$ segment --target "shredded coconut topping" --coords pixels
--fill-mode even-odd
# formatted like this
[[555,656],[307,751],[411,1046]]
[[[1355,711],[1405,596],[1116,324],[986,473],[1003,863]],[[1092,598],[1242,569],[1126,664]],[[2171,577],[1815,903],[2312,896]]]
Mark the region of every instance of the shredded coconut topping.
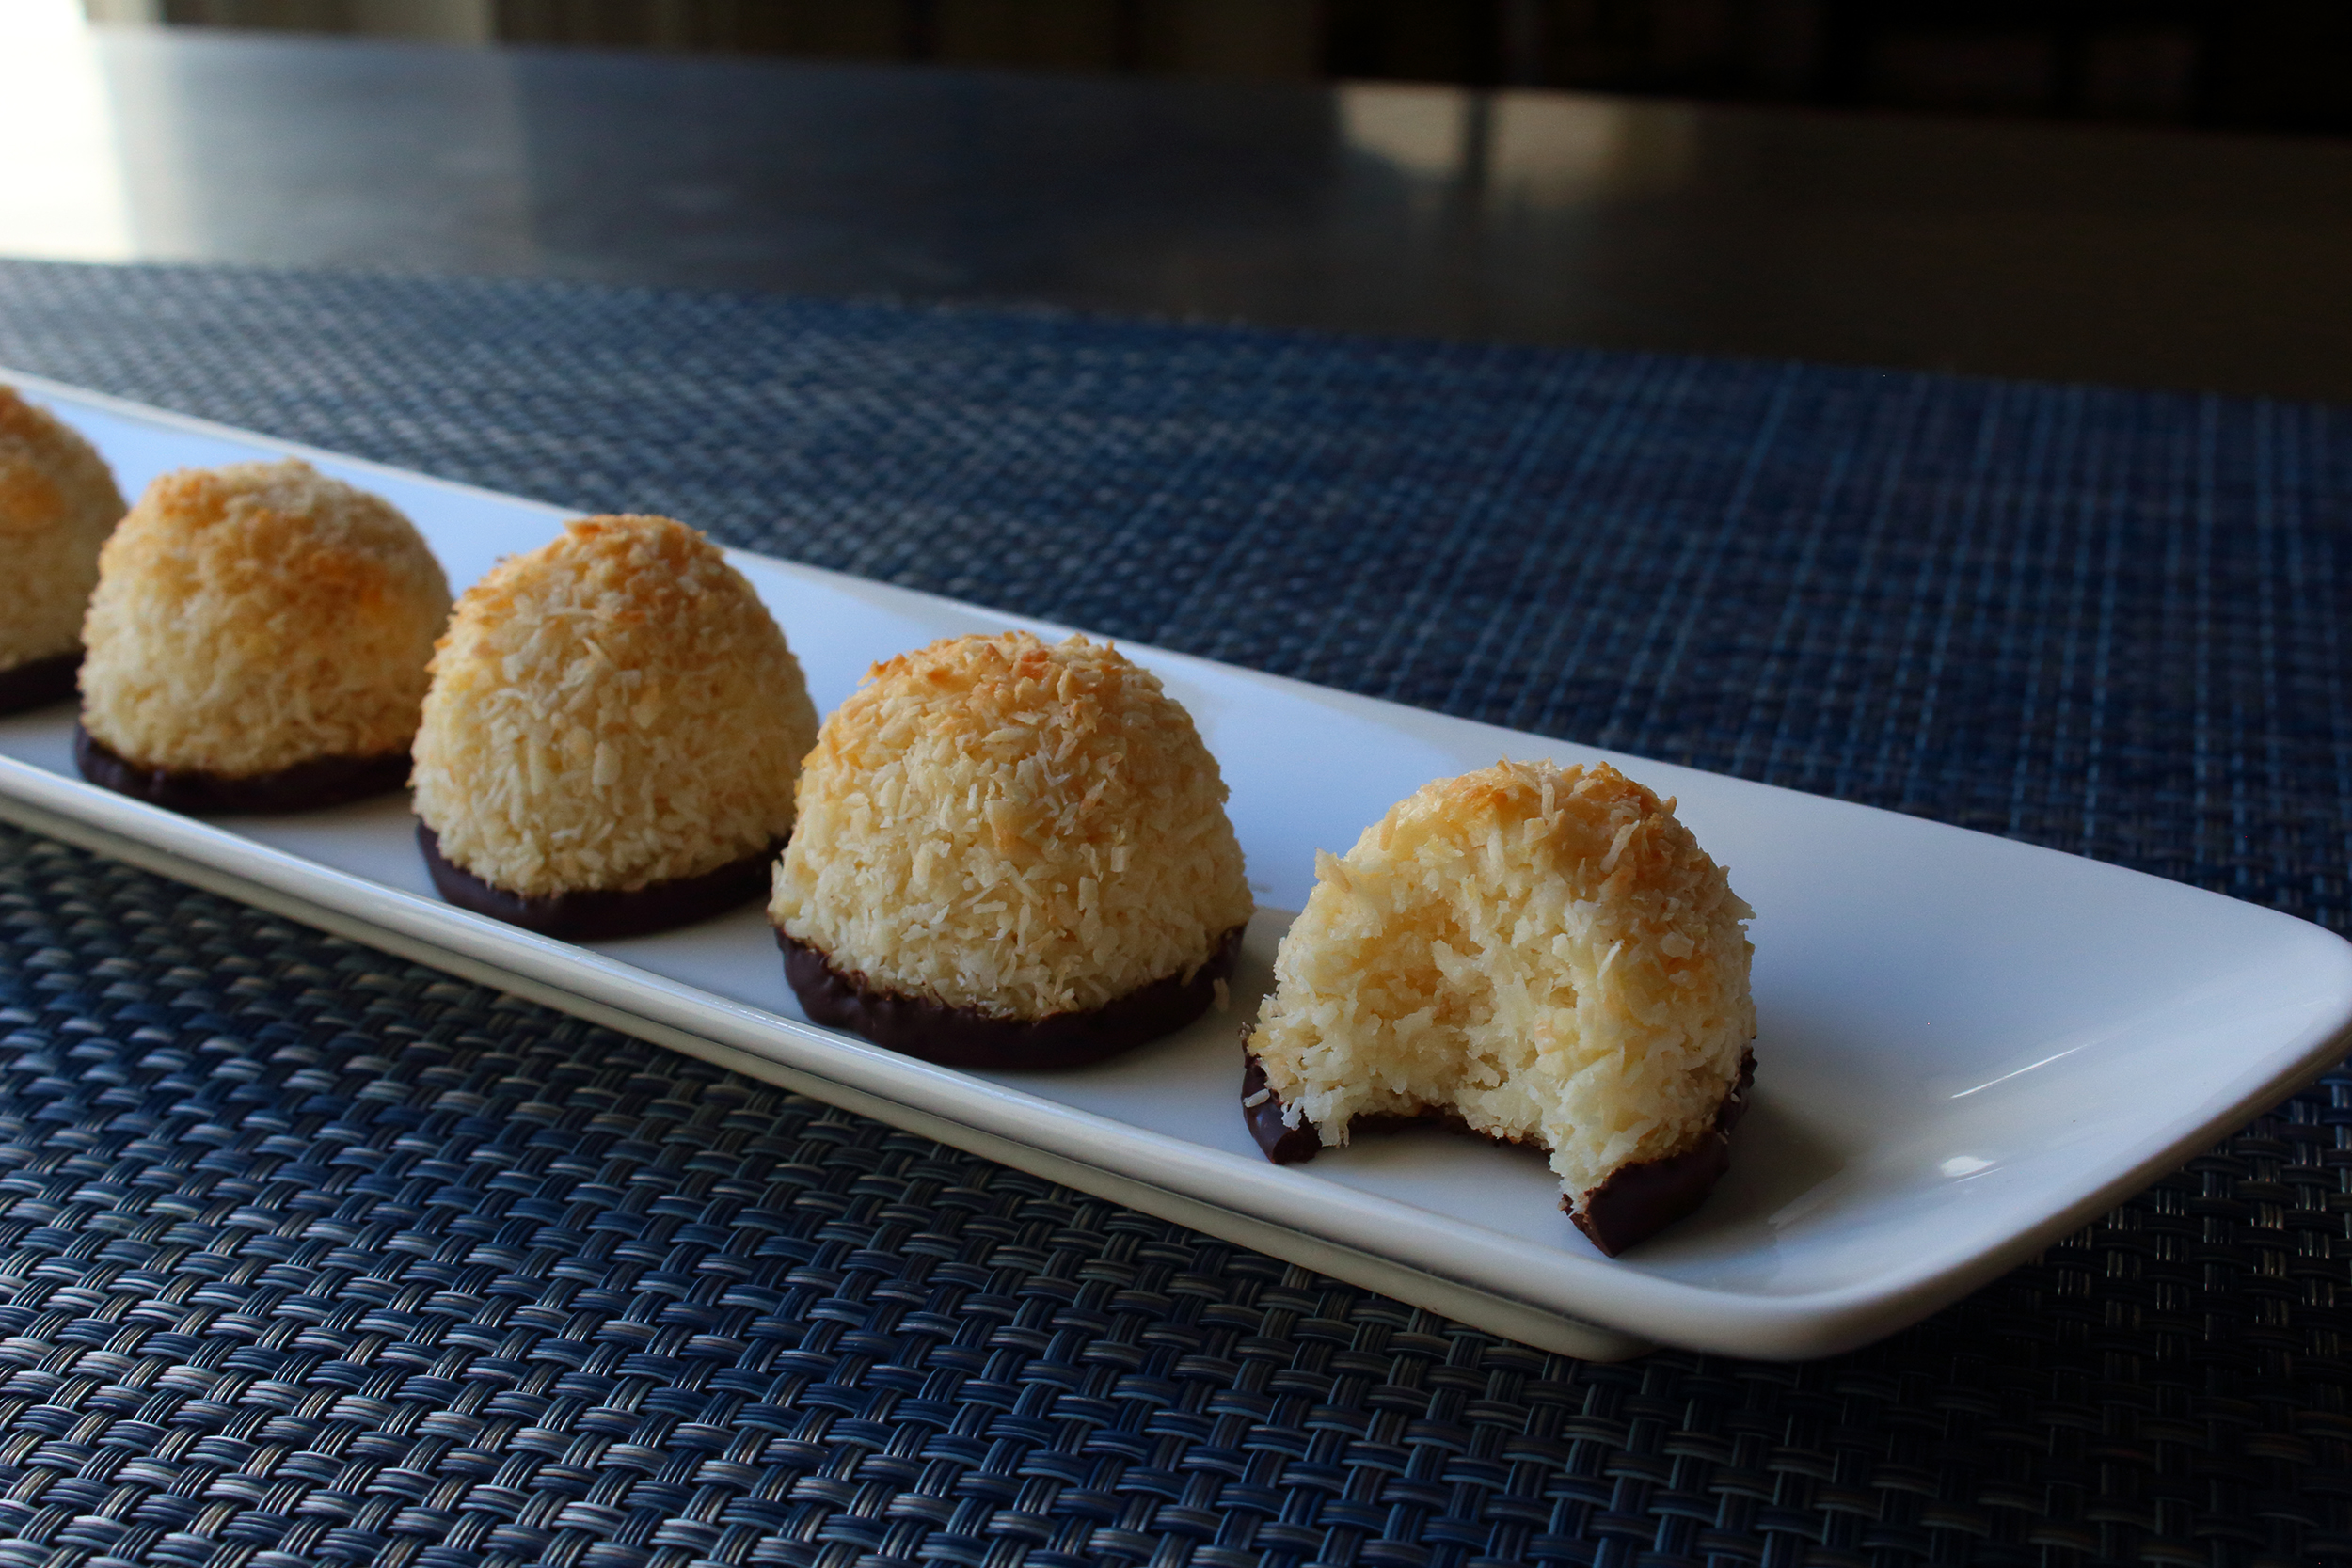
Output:
[[405,749],[416,728],[431,647],[450,607],[446,578],[410,522],[386,501],[293,461],[175,471],[154,481],[107,540],[84,628],[83,725],[124,758],[147,766],[249,777],[325,756],[378,756]]
[[70,652],[78,645],[86,606],[98,578],[99,550],[126,508],[104,460],[78,433],[0,385],[0,671]]
[[1449,1110],[1480,1133],[1540,1144],[1576,1203],[1621,1165],[1678,1153],[1706,1134],[1755,1034],[1746,905],[1663,800],[1612,768],[1508,762],[1424,786],[1365,832],[1344,859],[1318,856],[1318,884],[1278,950],[1276,985],[1248,1040],[1292,1124],[1311,1120],[1325,1143],[1343,1143],[1356,1117]]
[[528,897],[591,890],[628,890],[702,874],[769,847],[791,830],[797,771],[818,731],[799,661],[754,588],[700,532],[667,517],[609,516],[580,520],[543,548],[501,562],[463,595],[435,653],[412,780],[418,814],[438,837],[444,857],[493,885]]
[[1224,932],[1247,921],[1252,907],[1217,766],[1184,711],[1152,674],[1110,647],[1075,637],[1055,647],[1017,632],[946,640],[881,664],[825,725],[800,782],[800,830],[778,867],[770,914],[779,928],[826,953],[834,967],[900,992],[998,1016],[1032,1019],[1102,1006],[1146,984],[1197,971]]

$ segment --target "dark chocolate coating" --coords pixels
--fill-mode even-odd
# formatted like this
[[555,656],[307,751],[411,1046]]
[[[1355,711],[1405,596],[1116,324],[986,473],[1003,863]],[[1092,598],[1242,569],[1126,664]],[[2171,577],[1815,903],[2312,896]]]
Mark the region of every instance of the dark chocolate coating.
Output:
[[[1712,1127],[1693,1149],[1621,1167],[1584,1196],[1581,1210],[1565,1195],[1561,1202],[1576,1226],[1606,1254],[1613,1257],[1696,1210],[1729,1165],[1729,1132],[1744,1111],[1755,1070],[1753,1052],[1744,1053],[1740,1076],[1718,1107]],[[1255,1141],[1276,1164],[1311,1160],[1323,1147],[1318,1129],[1310,1121],[1292,1128],[1284,1123],[1282,1102],[1270,1092],[1256,1098],[1267,1085],[1263,1065],[1246,1047],[1242,1092],[1245,1119]],[[1462,1132],[1472,1132],[1454,1113],[1434,1109],[1413,1116],[1358,1117],[1351,1124],[1351,1132],[1377,1132],[1435,1119]],[[1513,1141],[1473,1132],[1498,1142]]]
[[185,814],[201,816],[294,813],[338,805],[399,789],[405,784],[411,758],[405,750],[366,757],[334,756],[310,759],[276,771],[242,776],[147,767],[124,759],[76,723],[73,751],[79,771],[90,782],[146,802]]
[[32,659],[0,670],[0,715],[15,713],[70,698],[76,693],[76,673],[84,653],[78,646],[64,653]]
[[1562,1201],[1577,1227],[1607,1255],[1613,1257],[1698,1209],[1729,1164],[1729,1132],[1745,1110],[1756,1069],[1752,1051],[1743,1055],[1740,1073],[1718,1107],[1712,1127],[1692,1148],[1674,1155],[1620,1167],[1584,1196],[1581,1208],[1573,1208],[1565,1196]]
[[1267,1089],[1267,1080],[1261,1061],[1245,1047],[1245,1072],[1241,1090],[1246,1122],[1251,1134],[1270,1161],[1279,1164],[1299,1163],[1311,1159],[1322,1148],[1317,1128],[1307,1120],[1293,1128],[1283,1121],[1284,1104]]
[[525,896],[500,888],[450,862],[439,852],[437,835],[421,820],[418,826],[419,845],[437,890],[451,904],[548,936],[573,942],[590,942],[649,934],[698,922],[751,901],[769,888],[770,868],[785,841],[697,876],[659,882],[630,890],[583,890],[543,896]]
[[1213,1004],[1216,983],[1231,974],[1244,928],[1237,926],[1218,938],[1209,957],[1189,978],[1175,974],[1138,988],[1097,1008],[1054,1014],[1036,1020],[996,1017],[879,987],[862,974],[837,972],[821,950],[777,930],[788,981],[812,1022],[857,1033],[879,1045],[943,1066],[1000,1070],[1055,1070],[1083,1067],[1130,1050],[1192,1023]]

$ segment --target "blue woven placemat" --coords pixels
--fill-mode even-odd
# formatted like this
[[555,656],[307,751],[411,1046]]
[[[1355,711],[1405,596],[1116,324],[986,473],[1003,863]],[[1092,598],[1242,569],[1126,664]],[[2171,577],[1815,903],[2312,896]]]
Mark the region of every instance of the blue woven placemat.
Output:
[[[2352,1563],[2351,1075],[2337,1075],[1975,1298],[1868,1352],[1796,1367],[1668,1353],[1609,1368],[1547,1355],[38,838],[0,831],[0,1562],[564,1564],[1476,1564]],[[511,283],[0,263],[0,363],[271,433],[588,509],[671,511],[733,543],[1455,713],[1932,816],[2183,879],[2351,930],[2352,705],[2344,691],[2352,418],[2328,408],[1819,369]]]

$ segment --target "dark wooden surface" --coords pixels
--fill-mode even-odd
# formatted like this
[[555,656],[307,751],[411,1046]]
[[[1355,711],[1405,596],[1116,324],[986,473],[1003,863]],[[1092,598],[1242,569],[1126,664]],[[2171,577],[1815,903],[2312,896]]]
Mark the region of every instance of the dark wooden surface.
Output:
[[[2352,398],[2352,143],[2122,128],[1734,108],[1540,91],[1103,78],[565,50],[466,48],[251,34],[98,29],[75,46],[95,64],[128,216],[115,256],[555,277],[933,300],[1015,302],[1278,325],[1765,356],[2307,397]],[[71,236],[49,244],[0,213],[0,253],[75,254]],[[45,154],[18,136],[0,149],[0,181]]]

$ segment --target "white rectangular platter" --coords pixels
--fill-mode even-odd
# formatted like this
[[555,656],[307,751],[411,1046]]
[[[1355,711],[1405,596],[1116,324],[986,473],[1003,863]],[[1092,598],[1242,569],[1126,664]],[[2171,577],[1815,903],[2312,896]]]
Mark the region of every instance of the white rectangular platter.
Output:
[[[70,705],[0,721],[0,816],[1533,1344],[1591,1358],[1628,1355],[1658,1343],[1777,1359],[1830,1354],[1908,1325],[2096,1214],[2342,1058],[2352,1025],[2352,945],[2293,917],[2165,880],[1915,818],[1493,728],[1132,645],[1192,713],[1223,768],[1258,905],[1229,1012],[1115,1062],[1071,1074],[972,1074],[933,1068],[804,1022],[756,909],[663,936],[583,947],[545,940],[439,903],[419,863],[405,797],[302,816],[190,820],[90,787],[72,772]],[[1680,802],[1680,813],[1755,908],[1757,1088],[1724,1185],[1693,1217],[1615,1260],[1602,1257],[1569,1226],[1541,1157],[1434,1131],[1367,1138],[1298,1167],[1270,1165],[1244,1131],[1236,1030],[1268,983],[1275,943],[1311,886],[1314,849],[1343,850],[1395,800],[1428,781],[1503,756],[1610,761]],[[542,544],[566,520],[561,511],[0,372],[82,430],[109,458],[127,495],[173,467],[293,453],[386,496],[414,519],[460,589],[501,557]],[[1021,626],[1056,637],[1062,627],[739,552],[803,661],[820,712],[839,703],[871,662],[945,635]]]

